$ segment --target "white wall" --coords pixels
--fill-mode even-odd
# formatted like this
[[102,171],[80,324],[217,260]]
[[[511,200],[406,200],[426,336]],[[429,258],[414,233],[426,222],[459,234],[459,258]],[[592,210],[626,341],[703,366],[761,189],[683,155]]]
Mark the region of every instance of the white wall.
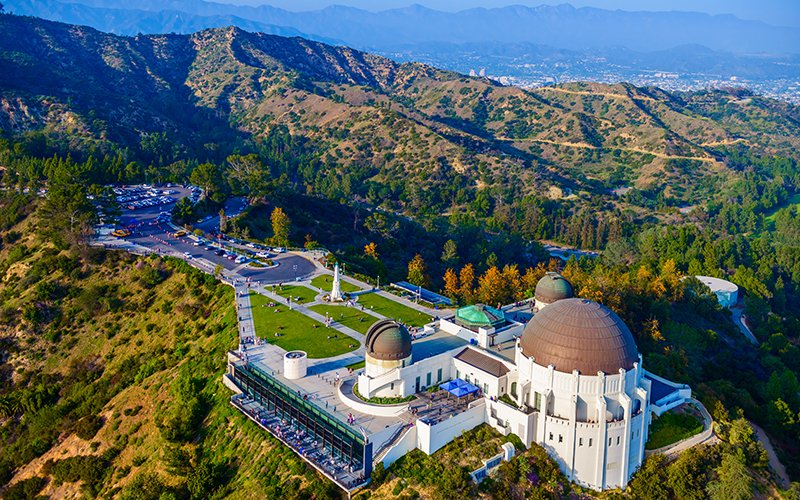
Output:
[[381,460],[381,461],[386,469],[397,460],[417,447],[418,436],[417,435],[417,425],[408,428],[397,443],[391,447]]
[[417,447],[428,455],[432,454],[460,435],[465,431],[469,430],[485,422],[486,411],[484,405],[479,399],[474,406],[433,426],[417,421]]
[[511,433],[516,434],[526,446],[530,446],[531,443],[535,441],[536,423],[538,412],[532,412],[528,414],[499,401],[493,401],[487,400],[487,421],[491,426],[504,435]]

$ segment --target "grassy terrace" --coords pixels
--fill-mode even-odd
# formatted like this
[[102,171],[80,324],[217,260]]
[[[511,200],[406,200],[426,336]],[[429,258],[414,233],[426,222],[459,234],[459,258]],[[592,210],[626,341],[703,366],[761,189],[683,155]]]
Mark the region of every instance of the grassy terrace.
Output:
[[[275,307],[266,307],[265,304],[269,303],[270,299],[259,294],[251,293],[250,297],[254,322],[257,335],[286,350],[302,350],[307,352],[310,358],[323,358],[337,356],[354,350],[360,345],[357,341],[302,314],[289,309],[284,305],[279,305]],[[275,334],[279,332],[280,336],[276,338]],[[337,338],[327,338],[333,335]]]
[[660,448],[674,443],[692,436],[702,431],[703,427],[703,423],[693,415],[668,411],[661,416],[654,420],[650,427],[649,437],[646,445],[646,449],[651,450]]
[[367,293],[358,296],[358,303],[378,313],[408,325],[420,327],[429,322],[431,318],[430,316],[417,310],[403,305],[393,300],[384,297],[375,293]]
[[311,289],[301,285],[287,285],[285,284],[280,287],[276,285],[273,290],[279,295],[285,298],[293,297],[291,298],[295,303],[299,297],[301,303],[307,303],[311,302],[315,299],[317,292]]
[[[332,288],[333,276],[326,274],[315,277],[311,282],[312,285],[324,291],[330,292]],[[362,290],[359,287],[348,282],[340,280],[340,285],[341,291],[347,293]]]
[[342,305],[315,305],[309,308],[320,314],[325,315],[326,313],[337,322],[361,333],[365,334],[371,325],[378,321],[378,318],[362,312],[356,308],[350,307],[346,307]]

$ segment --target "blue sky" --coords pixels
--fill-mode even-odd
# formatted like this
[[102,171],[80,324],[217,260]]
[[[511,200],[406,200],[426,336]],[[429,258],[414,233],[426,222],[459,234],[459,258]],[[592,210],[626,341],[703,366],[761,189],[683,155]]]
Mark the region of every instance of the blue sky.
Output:
[[533,6],[544,4],[556,5],[569,2],[576,7],[589,6],[610,9],[635,10],[675,10],[705,12],[712,14],[733,14],[743,19],[759,20],[775,25],[800,27],[800,0],[578,0],[564,1],[538,0],[534,1],[524,0],[333,0],[211,0],[225,3],[248,4],[268,4],[291,10],[312,10],[335,4],[353,6],[373,11],[401,7],[416,3],[440,10],[454,11],[475,7],[494,7],[518,4]]

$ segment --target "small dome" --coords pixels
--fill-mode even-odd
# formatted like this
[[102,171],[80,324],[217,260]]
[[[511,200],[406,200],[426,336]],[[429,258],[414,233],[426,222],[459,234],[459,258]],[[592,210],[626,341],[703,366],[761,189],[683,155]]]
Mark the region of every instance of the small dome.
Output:
[[469,328],[486,328],[491,327],[498,328],[506,323],[504,311],[482,304],[476,304],[459,308],[456,312],[456,324]]
[[365,345],[367,354],[371,357],[380,360],[399,360],[407,358],[411,355],[411,336],[404,326],[392,320],[380,320],[371,326],[366,335]]
[[622,320],[613,311],[598,303],[580,298],[572,298],[558,301],[541,310],[527,323],[520,340],[521,354],[534,359],[535,363],[541,366],[553,365],[557,371],[568,373],[577,370],[585,375],[593,375],[599,372],[614,374],[621,368],[628,370],[638,361],[638,350],[631,332]]
[[572,286],[569,281],[559,274],[554,272],[549,272],[538,281],[535,289],[534,298],[538,301],[542,302],[546,304],[551,304],[556,301],[573,297],[574,295]]

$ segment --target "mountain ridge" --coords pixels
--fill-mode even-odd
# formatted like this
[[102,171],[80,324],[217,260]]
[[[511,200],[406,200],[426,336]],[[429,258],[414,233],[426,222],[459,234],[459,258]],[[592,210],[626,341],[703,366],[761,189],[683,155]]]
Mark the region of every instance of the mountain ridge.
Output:
[[[797,107],[737,91],[677,94],[629,85],[575,84],[524,90],[415,63],[398,63],[384,57],[309,40],[250,32],[234,27],[204,30],[191,35],[144,35],[124,38],[87,28],[4,14],[0,19],[0,126],[9,132],[42,130],[103,149],[109,142],[137,148],[143,135],[165,132],[179,151],[204,151],[204,144],[261,138],[278,126],[307,139],[327,166],[341,176],[355,171],[362,190],[373,184],[423,178],[433,187],[466,182],[475,186],[515,185],[521,194],[548,192],[552,183],[564,188],[597,192],[615,169],[626,172],[619,181],[643,188],[677,182],[684,186],[673,195],[688,202],[695,190],[690,181],[695,176],[706,177],[717,188],[731,181],[722,145],[745,141],[765,153],[795,155],[800,143],[796,130],[800,114]],[[676,169],[675,161],[691,163]],[[434,203],[444,209],[444,199]],[[67,54],[71,65],[62,64]]]

